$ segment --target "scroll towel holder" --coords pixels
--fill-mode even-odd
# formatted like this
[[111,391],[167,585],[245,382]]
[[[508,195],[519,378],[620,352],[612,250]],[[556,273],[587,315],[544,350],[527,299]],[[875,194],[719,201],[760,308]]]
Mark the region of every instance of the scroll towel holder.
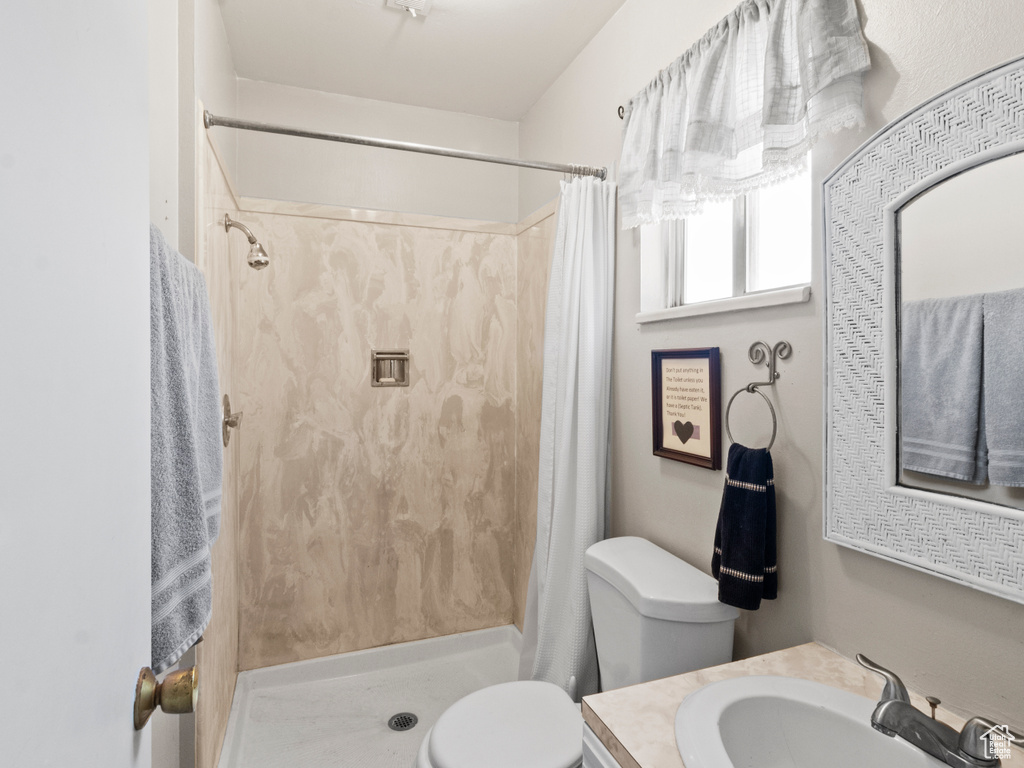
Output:
[[768,368],[768,380],[761,382],[752,382],[734,393],[728,402],[725,414],[725,423],[726,433],[730,441],[735,442],[729,427],[729,414],[732,405],[737,396],[744,392],[760,395],[766,403],[771,414],[772,422],[772,433],[766,450],[772,448],[777,432],[777,419],[775,410],[770,400],[758,387],[772,386],[781,374],[776,370],[777,360],[786,359],[790,356],[792,349],[790,344],[786,341],[780,341],[770,348],[765,342],[755,341],[748,350],[748,358],[756,367],[764,363]]

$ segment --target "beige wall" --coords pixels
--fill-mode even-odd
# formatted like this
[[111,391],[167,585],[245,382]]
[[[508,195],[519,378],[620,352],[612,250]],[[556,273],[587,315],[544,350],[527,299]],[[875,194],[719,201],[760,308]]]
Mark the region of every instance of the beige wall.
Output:
[[[246,211],[239,215],[270,251],[271,265],[261,273],[243,269],[239,294],[235,364],[239,407],[246,413],[241,435],[240,670],[510,623],[512,612],[515,451],[516,282],[514,229],[500,234],[431,227],[453,225],[419,216],[414,226],[346,220],[346,212],[300,215],[302,207],[275,203],[276,213]],[[412,364],[409,388],[371,388],[368,378],[371,348],[409,348]]]
[[536,536],[536,522],[545,309],[555,223],[555,205],[544,207],[522,224],[516,240],[517,258],[517,361],[516,480],[514,604],[514,622],[522,631],[528,582]]
[[[201,684],[201,694],[195,718],[195,765],[199,768],[215,768],[222,746],[233,696],[238,666],[238,603],[239,591],[237,575],[238,541],[238,469],[239,443],[236,432],[223,454],[223,491],[220,533],[212,551],[213,614],[202,641],[196,647],[196,663]],[[237,219],[236,204],[218,160],[209,143],[200,134],[197,179],[201,207],[198,213],[197,265],[205,275],[213,316],[221,393],[231,396],[233,410],[238,410],[234,376],[234,346],[239,275],[248,246],[246,238],[239,232],[226,233],[220,223],[226,213]]]
[[[512,223],[518,221],[517,172],[513,167],[392,150],[234,130],[237,135],[240,156],[236,178],[240,191],[244,196]],[[238,82],[240,118],[316,130],[433,145],[509,157],[518,156],[518,123],[465,114],[322,92],[241,78]]]
[[[637,326],[633,319],[639,308],[638,239],[634,231],[618,233],[613,384],[612,533],[644,535],[707,571],[724,475],[651,456],[649,351],[660,348],[719,346],[722,352],[722,392],[727,397],[758,374],[746,359],[746,349],[755,340],[792,342],[794,353],[780,368],[782,376],[772,395],[779,415],[779,436],[773,452],[778,483],[780,599],[742,617],[737,626],[737,654],[746,656],[815,639],[850,656],[860,651],[900,673],[908,684],[959,709],[984,713],[1020,725],[1024,724],[1024,607],[827,542],[822,540],[822,482],[823,382],[820,219],[815,216],[813,288],[811,303]],[[616,164],[622,127],[614,111],[735,5],[734,1],[629,0],[538,102],[521,123],[520,146],[523,157],[573,157],[575,162]],[[873,132],[929,96],[987,67],[1023,53],[1024,4],[1010,0],[981,3],[958,0],[937,5],[923,0],[864,0],[860,3],[874,68],[866,79],[866,129],[825,138],[812,155],[816,206],[823,178]],[[523,172],[520,183],[520,212],[530,212],[557,194],[557,180]]]

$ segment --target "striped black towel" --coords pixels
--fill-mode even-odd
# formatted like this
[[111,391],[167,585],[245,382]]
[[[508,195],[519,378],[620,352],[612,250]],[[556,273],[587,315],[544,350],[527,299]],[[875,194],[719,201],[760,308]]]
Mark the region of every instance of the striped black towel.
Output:
[[776,529],[775,491],[772,459],[767,449],[752,449],[734,443],[729,449],[726,480],[715,536],[712,573],[719,582],[719,601],[745,610],[757,610],[762,599],[775,599],[777,594]]

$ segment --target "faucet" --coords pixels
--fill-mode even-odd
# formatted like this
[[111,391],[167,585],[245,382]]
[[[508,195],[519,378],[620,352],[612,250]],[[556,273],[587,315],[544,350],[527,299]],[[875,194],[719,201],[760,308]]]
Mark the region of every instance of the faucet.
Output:
[[999,768],[1001,760],[989,756],[986,740],[993,729],[1001,728],[1015,741],[1024,742],[1023,736],[986,718],[974,717],[968,721],[960,732],[918,710],[911,704],[908,691],[898,676],[859,653],[855,658],[861,666],[880,675],[886,681],[881,697],[871,717],[871,724],[874,729],[890,737],[898,736],[953,768]]

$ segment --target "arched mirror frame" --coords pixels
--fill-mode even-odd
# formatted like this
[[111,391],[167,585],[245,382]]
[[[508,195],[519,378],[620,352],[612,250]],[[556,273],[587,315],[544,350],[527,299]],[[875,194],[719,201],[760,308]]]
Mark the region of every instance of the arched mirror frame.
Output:
[[826,539],[1024,604],[1024,514],[1018,509],[897,485],[897,406],[896,215],[901,207],[943,180],[1001,156],[1024,151],[1024,61],[1024,57],[979,75],[939,95],[882,129],[824,181],[826,394],[824,535]]

